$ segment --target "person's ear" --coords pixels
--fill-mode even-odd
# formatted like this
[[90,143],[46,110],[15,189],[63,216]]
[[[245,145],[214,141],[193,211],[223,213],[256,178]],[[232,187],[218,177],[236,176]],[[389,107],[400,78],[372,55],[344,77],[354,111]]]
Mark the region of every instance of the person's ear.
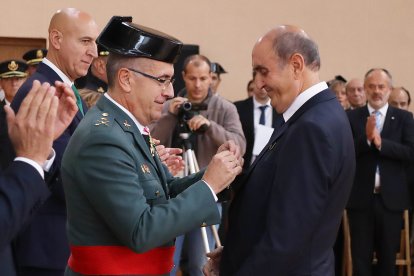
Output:
[[131,81],[133,81],[131,77],[130,71],[125,68],[122,68],[118,70],[117,77],[118,83],[124,92],[130,93],[132,90]]
[[292,67],[293,72],[295,79],[298,79],[302,74],[305,67],[305,63],[304,59],[302,55],[298,53],[294,53],[290,58],[290,60],[289,61]]
[[63,40],[63,34],[59,31],[56,29],[52,29],[49,34],[49,44],[54,47],[52,48],[59,49],[61,48],[61,44]]

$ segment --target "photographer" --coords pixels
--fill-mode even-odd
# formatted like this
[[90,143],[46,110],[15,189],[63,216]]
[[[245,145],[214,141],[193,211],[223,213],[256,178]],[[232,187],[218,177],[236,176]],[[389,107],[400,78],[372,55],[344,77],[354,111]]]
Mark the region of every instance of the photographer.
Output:
[[[200,168],[204,168],[208,164],[220,145],[227,140],[233,139],[240,147],[243,154],[245,150],[245,139],[236,107],[231,103],[220,96],[212,96],[212,92],[209,88],[211,83],[211,74],[210,61],[205,57],[201,55],[193,55],[188,57],[184,62],[183,78],[185,83],[185,88],[186,92],[185,97],[176,97],[167,102],[164,107],[164,113],[160,119],[152,126],[151,134],[163,144],[168,147],[182,147],[183,145],[179,134],[186,133],[190,134],[189,140],[194,151]],[[188,240],[188,271],[190,275],[202,275],[202,267],[206,260],[200,231],[198,227],[185,235]],[[180,241],[182,242],[181,236],[176,243],[176,252],[174,259],[177,268],[179,264],[180,250]],[[208,228],[207,232],[209,236],[210,248],[214,247],[214,240]]]

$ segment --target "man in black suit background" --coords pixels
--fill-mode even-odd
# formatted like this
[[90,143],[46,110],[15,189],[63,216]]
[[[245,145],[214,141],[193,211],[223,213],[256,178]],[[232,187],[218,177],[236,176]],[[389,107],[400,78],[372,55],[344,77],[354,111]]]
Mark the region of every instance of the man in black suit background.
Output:
[[239,186],[229,210],[229,230],[221,257],[218,249],[210,255],[210,260],[203,271],[208,275],[304,275],[325,276],[334,274],[334,259],[332,247],[334,243],[344,208],[351,188],[355,165],[355,160],[351,129],[345,113],[327,84],[319,79],[320,58],[317,45],[305,32],[297,27],[284,25],[274,28],[258,40],[253,49],[252,56],[253,69],[256,73],[255,84],[260,89],[265,89],[271,99],[271,104],[284,119],[285,123],[274,132],[267,145],[247,171],[234,182]]
[[354,275],[372,275],[372,266],[373,254],[375,250],[378,261],[378,275],[391,276],[396,274],[395,261],[400,239],[403,216],[403,210],[411,207],[407,182],[406,163],[412,162],[414,155],[414,122],[410,113],[390,106],[388,102],[392,87],[392,76],[386,69],[375,68],[368,71],[365,76],[364,85],[368,102],[366,106],[349,111],[348,115],[354,138],[357,165],[354,183],[347,207],[349,219],[353,265]]

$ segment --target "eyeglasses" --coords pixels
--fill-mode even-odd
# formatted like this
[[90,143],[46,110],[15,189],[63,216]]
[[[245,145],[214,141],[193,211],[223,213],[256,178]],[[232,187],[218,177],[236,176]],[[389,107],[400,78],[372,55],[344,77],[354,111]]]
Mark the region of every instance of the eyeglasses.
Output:
[[129,70],[135,73],[141,74],[143,76],[154,80],[158,82],[161,86],[162,90],[165,90],[171,83],[171,85],[173,84],[175,80],[174,78],[166,79],[156,77],[145,73],[131,68],[126,68]]

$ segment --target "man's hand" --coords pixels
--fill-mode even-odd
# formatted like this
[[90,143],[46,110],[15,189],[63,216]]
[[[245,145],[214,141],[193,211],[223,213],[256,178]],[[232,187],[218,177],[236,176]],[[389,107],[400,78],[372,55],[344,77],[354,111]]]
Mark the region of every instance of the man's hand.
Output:
[[13,144],[17,157],[24,157],[33,160],[42,166],[43,165],[52,149],[54,130],[50,126],[55,125],[56,118],[58,110],[59,101],[55,94],[55,88],[46,83],[41,85],[39,81],[35,80],[31,89],[23,101],[17,114],[8,106],[4,106],[7,118],[9,136]]
[[181,97],[176,97],[172,99],[169,106],[169,112],[175,115],[178,115],[178,112],[182,103],[188,101],[188,99]]
[[381,147],[382,141],[379,130],[376,127],[376,120],[375,115],[372,115],[367,118],[366,127],[366,133],[367,139],[373,143],[376,147],[378,149],[382,148]]
[[373,141],[375,135],[375,131],[379,131],[376,128],[376,120],[375,115],[370,115],[372,116],[367,117],[366,128],[366,130],[365,128],[367,138],[369,141]]
[[205,276],[219,276],[219,267],[221,259],[222,251],[223,251],[223,247],[221,246],[211,252],[206,254],[209,259],[203,268],[203,272]]
[[156,145],[156,149],[160,159],[167,167],[172,175],[176,175],[183,170],[185,165],[183,160],[181,156],[178,154],[182,154],[182,149],[178,148],[167,148],[163,145],[159,145],[160,141],[153,138],[153,140]]
[[230,185],[230,184],[240,172],[241,174],[242,168],[239,161],[236,155],[228,150],[224,150],[214,155],[207,168],[203,176],[203,180],[208,183],[211,188],[216,194],[218,193]]
[[54,139],[57,139],[62,134],[72,121],[78,110],[76,103],[76,98],[74,93],[71,87],[64,83],[59,81],[55,81],[56,92],[56,96],[59,98],[58,116],[55,121],[54,134]]
[[243,166],[244,160],[241,155],[241,150],[239,146],[232,140],[229,140],[224,143],[218,148],[217,153],[227,150],[233,153],[236,157],[238,161],[240,166]]
[[197,131],[201,126],[206,125],[209,127],[211,123],[208,119],[201,115],[196,115],[187,122],[189,128],[193,131]]

